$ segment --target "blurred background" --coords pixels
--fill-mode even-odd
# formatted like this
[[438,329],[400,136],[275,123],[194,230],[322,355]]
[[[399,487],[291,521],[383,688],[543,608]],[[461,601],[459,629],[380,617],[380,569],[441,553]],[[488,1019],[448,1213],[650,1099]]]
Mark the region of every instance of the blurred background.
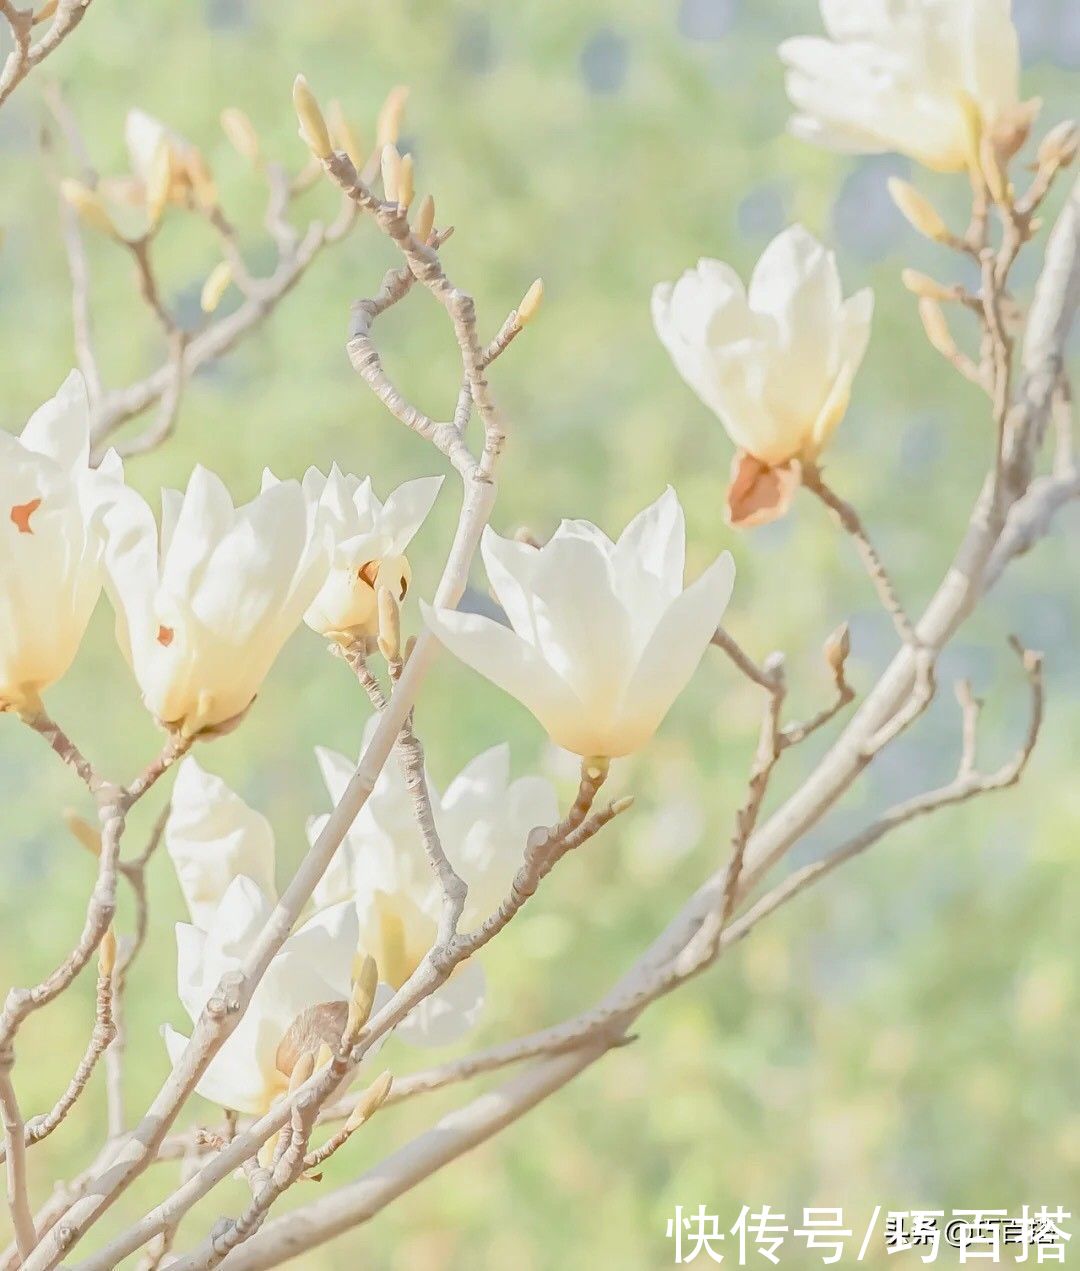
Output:
[[[274,259],[260,221],[264,189],[223,138],[217,116],[229,104],[248,112],[270,154],[298,169],[305,160],[288,94],[301,69],[324,101],[337,95],[369,145],[377,106],[395,83],[412,85],[403,138],[454,237],[443,254],[453,278],[476,295],[483,330],[492,334],[537,274],[547,282],[543,313],[494,370],[492,383],[513,424],[495,527],[549,533],[562,515],[589,517],[613,532],[671,481],[687,507],[691,574],[729,546],[740,569],[729,627],[752,653],[786,652],[795,716],[814,710],[830,692],[820,644],[842,619],[852,620],[854,685],[867,689],[895,643],[852,551],[808,498],[783,523],[736,537],[721,520],[730,442],[676,374],[650,328],[649,289],[709,254],[748,272],[769,238],[797,219],[837,248],[847,293],[870,283],[878,294],[874,338],[829,460],[833,484],[860,506],[911,608],[925,601],[952,554],[992,446],[986,403],[928,348],[898,274],[908,263],[949,278],[956,264],[908,230],[885,192],[902,159],[832,157],[787,139],[778,40],[821,29],[812,0],[522,0],[503,6],[428,0],[95,2],[83,26],[42,73],[60,79],[102,172],[124,171],[123,116],[138,104],[204,149],[255,269]],[[295,1265],[429,1271],[671,1266],[665,1226],[676,1205],[713,1212],[729,1227],[745,1203],[801,1217],[802,1206],[842,1206],[857,1231],[878,1204],[894,1209],[1071,1205],[1080,1182],[1080,1098],[1076,1022],[1080,996],[1077,739],[1080,717],[1074,510],[1050,542],[1013,572],[943,661],[941,702],[792,857],[809,860],[890,802],[951,776],[959,742],[949,680],[967,674],[987,700],[984,761],[998,763],[1019,739],[1027,703],[1005,633],[1047,651],[1049,716],[1024,787],[908,827],[766,923],[710,974],[647,1012],[634,1044],[614,1053],[522,1122],[357,1231]],[[477,1045],[554,1023],[600,995],[722,856],[751,757],[760,701],[717,653],[646,753],[615,776],[638,807],[561,868],[486,958],[491,996]],[[265,463],[284,476],[336,461],[387,491],[403,478],[440,470],[433,452],[394,422],[350,370],[343,351],[350,299],[371,294],[394,255],[365,224],[318,264],[257,335],[190,386],[174,441],[128,468],[140,489],[183,484],[196,461],[220,470],[238,498],[254,495]],[[0,322],[3,426],[16,430],[71,366],[70,296],[53,186],[40,158],[41,74],[0,113]],[[78,930],[94,865],[61,824],[64,807],[89,811],[74,780],[15,719],[0,718],[0,797],[4,826],[0,981],[25,984],[45,973]],[[356,751],[367,710],[344,668],[301,628],[244,727],[198,756],[274,821],[282,879],[303,850],[305,819],[325,806],[311,747]],[[104,603],[73,673],[50,693],[49,708],[103,770],[121,778],[142,766],[159,744],[116,647]],[[474,754],[508,735],[517,771],[567,772],[523,709],[447,659],[434,671],[417,717],[435,780],[442,785]],[[167,1072],[159,1025],[188,1023],[175,997],[172,923],[184,914],[165,854],[152,864],[153,941],[131,976],[129,1099],[138,1112]],[[89,239],[94,310],[107,382],[122,386],[162,360],[161,338],[137,297],[129,259],[105,239]],[[414,296],[384,322],[387,367],[419,404],[444,418],[456,390],[457,360],[448,328],[425,296]],[[1080,9],[1072,0],[1015,0],[1030,93],[1045,98],[1044,127],[1075,111]],[[93,1020],[89,981],[23,1031],[17,1088],[28,1113],[47,1108],[66,1083]],[[202,281],[219,258],[211,235],[171,213],[159,249],[165,294],[194,323]],[[351,1177],[465,1096],[462,1088],[387,1112],[333,1161],[321,1189]],[[35,1199],[86,1163],[103,1127],[98,1085],[61,1130],[32,1153]],[[418,595],[430,594],[457,511],[450,482],[412,552]],[[194,1215],[177,1244],[185,1249],[245,1195],[234,1182]],[[159,1166],[113,1210],[113,1227],[156,1200],[175,1166]],[[961,224],[967,183],[917,173],[916,182]],[[811,744],[786,758],[772,797],[792,789],[823,747]],[[392,1044],[382,1053],[397,1073],[446,1057]],[[296,215],[332,215],[336,199],[320,184]],[[144,807],[130,830],[135,851],[156,807]],[[787,1247],[781,1265],[812,1265],[804,1248]]]

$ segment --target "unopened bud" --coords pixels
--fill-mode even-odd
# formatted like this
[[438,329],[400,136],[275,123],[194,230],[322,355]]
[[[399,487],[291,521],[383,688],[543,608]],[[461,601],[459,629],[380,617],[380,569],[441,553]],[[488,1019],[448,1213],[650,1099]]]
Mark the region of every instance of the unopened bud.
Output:
[[207,212],[218,206],[218,192],[212,172],[205,158],[199,150],[192,150],[187,157],[185,166],[194,197],[198,206]]
[[352,991],[345,1034],[355,1037],[367,1022],[374,1004],[378,983],[378,967],[374,958],[369,955],[365,955],[360,961],[360,966],[354,969]]
[[838,627],[827,639],[823,647],[823,653],[826,663],[835,675],[839,675],[843,670],[851,650],[851,639],[849,625],[845,622]]
[[385,1070],[364,1092],[358,1100],[346,1123],[346,1131],[351,1134],[379,1109],[389,1096],[393,1082],[392,1074]]
[[401,168],[401,157],[395,145],[388,143],[382,148],[381,157],[381,169],[384,198],[388,203],[397,203]]
[[378,648],[387,661],[396,661],[400,654],[400,608],[394,593],[387,586],[379,586],[377,593],[378,619]]
[[987,136],[983,140],[980,150],[980,167],[988,189],[995,203],[999,205],[1006,205],[1010,200],[1010,187],[1002,155],[993,137]]
[[380,148],[388,144],[395,144],[399,138],[401,122],[409,92],[407,86],[395,86],[386,97],[377,117],[376,145]]
[[75,839],[95,857],[100,856],[101,848],[101,838],[100,831],[79,815],[71,810],[66,810],[63,815],[66,826]]
[[335,99],[328,105],[327,122],[332,143],[335,149],[344,151],[358,171],[362,166],[364,157],[362,149],[339,101]]
[[517,308],[517,325],[524,328],[535,316],[538,311],[544,296],[544,286],[542,278],[537,278],[531,285],[523,297]]
[[625,795],[613,801],[610,806],[610,811],[613,817],[620,815],[631,808],[635,801],[635,796],[631,795]]
[[294,1092],[312,1076],[316,1066],[315,1054],[309,1050],[299,1056],[290,1075],[288,1088],[290,1093]]
[[1040,167],[1056,170],[1071,165],[1080,150],[1080,128],[1075,121],[1065,120],[1050,130],[1041,141],[1037,153],[1037,162]]
[[401,207],[407,210],[413,201],[415,190],[415,170],[414,159],[410,153],[402,157],[398,178],[398,195],[397,200]]
[[200,305],[203,312],[209,314],[216,310],[233,279],[232,265],[227,261],[221,261],[214,268],[206,279],[201,292]]
[[419,206],[413,230],[414,235],[421,243],[426,243],[430,237],[434,225],[435,207],[434,201],[431,195],[425,195]]
[[932,347],[945,357],[951,359],[955,357],[958,351],[950,331],[944,314],[940,306],[935,300],[924,298],[919,301],[919,314],[927,337]]
[[117,231],[100,197],[86,185],[74,179],[64,179],[60,185],[60,191],[65,200],[87,224],[111,237],[117,237]]
[[293,84],[293,102],[300,124],[300,136],[315,156],[320,159],[327,159],[333,151],[326,122],[317,101],[304,76],[298,75]]
[[152,229],[159,223],[169,198],[173,180],[173,158],[172,147],[167,139],[163,138],[155,150],[151,165],[145,196],[146,208],[149,225]]
[[117,943],[113,930],[110,926],[106,931],[99,948],[98,962],[99,976],[103,979],[111,978],[116,965]]
[[955,289],[945,286],[929,276],[915,269],[907,268],[902,271],[901,278],[902,283],[910,292],[919,297],[944,302],[956,299]]
[[939,242],[945,241],[949,236],[949,232],[943,220],[932,204],[909,183],[893,176],[888,182],[889,193],[898,209],[913,228],[931,240]]
[[323,1042],[320,1046],[314,1061],[314,1066],[315,1070],[319,1070],[327,1066],[332,1062],[333,1056],[333,1051],[328,1043]]
[[256,129],[247,114],[238,108],[230,107],[221,111],[220,122],[225,136],[240,156],[254,165],[258,164],[260,157],[260,142]]

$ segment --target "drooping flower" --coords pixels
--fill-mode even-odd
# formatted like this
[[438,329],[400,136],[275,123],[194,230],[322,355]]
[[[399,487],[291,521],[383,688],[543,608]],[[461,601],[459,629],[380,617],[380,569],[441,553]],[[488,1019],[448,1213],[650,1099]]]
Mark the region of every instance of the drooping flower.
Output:
[[[435,941],[442,897],[426,857],[412,798],[393,755],[314,894],[316,904],[327,905],[351,898],[359,915],[359,944],[379,965],[381,978],[396,990],[411,976]],[[445,855],[470,888],[462,923],[468,928],[483,921],[507,895],[531,830],[558,820],[557,798],[551,783],[536,777],[510,778],[510,748],[501,744],[472,759],[441,795],[428,778],[433,813]],[[445,984],[416,1007],[396,1030],[397,1037],[417,1045],[442,1045],[456,1040],[476,1022],[484,1002],[484,977],[479,963],[473,958],[460,965]],[[338,804],[356,765],[338,753],[319,749],[316,754],[331,800]],[[327,818],[314,819],[309,830],[313,842]]]
[[34,413],[19,438],[0,430],[0,709],[31,713],[40,706],[39,694],[65,674],[74,659],[102,588],[105,539],[103,516],[108,504],[122,491],[122,465],[111,451],[97,470],[90,468],[89,410],[83,376],[73,371],[54,396]]
[[[249,1007],[212,1061],[195,1089],[208,1100],[240,1113],[262,1115],[287,1090],[293,1068],[302,1054],[338,1044],[346,1021],[357,937],[356,910],[352,904],[337,904],[318,913],[286,940],[256,987]],[[205,926],[176,924],[178,996],[194,1024],[225,973],[239,969],[273,911],[274,899],[249,877],[239,875],[231,881]],[[171,1061],[176,1063],[189,1039],[167,1024],[162,1031]]]
[[189,735],[236,720],[248,709],[279,652],[326,579],[330,558],[329,537],[317,504],[305,496],[299,482],[270,479],[257,499],[236,509],[220,478],[197,466],[182,497],[177,491],[163,491],[160,535],[147,502],[132,491],[109,511],[108,587],[117,611],[117,638],[134,671],[147,706],[160,721]]
[[1010,134],[1031,124],[1031,105],[1020,105],[1018,36],[1011,18],[1011,0],[821,0],[821,11],[828,38],[804,37],[789,39],[780,46],[780,55],[787,68],[787,92],[796,110],[790,129],[799,137],[838,151],[858,153],[898,151],[935,170],[957,171],[978,160],[980,138],[988,135],[1008,144]]
[[685,523],[675,492],[669,488],[656,502],[633,519],[616,543],[589,521],[564,521],[548,543],[539,548],[485,531],[481,548],[493,592],[509,618],[510,628],[483,616],[424,607],[425,620],[438,639],[456,656],[527,706],[557,744],[583,757],[619,757],[641,748],[650,738],[694,672],[719,623],[731,593],[735,569],[730,554],[725,552],[684,591]]
[[873,293],[867,288],[845,300],[835,256],[798,224],[784,231],[765,249],[746,289],[733,269],[720,261],[703,260],[676,283],[659,283],[652,295],[654,327],[686,382],[719,417],[741,453],[736,458],[729,515],[734,524],[756,524],[784,511],[793,485],[786,464],[815,461],[847,410],[853,380],[868,345],[873,309]]
[[411,580],[411,567],[404,553],[432,507],[442,482],[442,477],[420,478],[402,484],[382,503],[373,492],[370,479],[343,475],[335,465],[324,483],[315,480],[307,487],[311,493],[318,493],[333,531],[335,551],[333,565],[324,585],[305,615],[306,624],[322,635],[347,639],[377,635],[378,619],[377,589],[386,585],[398,601],[403,599]]
[[266,896],[274,893],[275,852],[273,831],[267,819],[232,791],[221,778],[205,771],[190,755],[179,765],[164,833],[164,842],[175,869],[193,924],[206,930],[229,885],[238,874],[250,878]]

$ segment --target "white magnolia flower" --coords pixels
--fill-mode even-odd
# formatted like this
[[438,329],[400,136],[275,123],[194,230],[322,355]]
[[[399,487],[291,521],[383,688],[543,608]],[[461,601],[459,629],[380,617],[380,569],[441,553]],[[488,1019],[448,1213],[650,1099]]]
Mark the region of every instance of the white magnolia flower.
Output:
[[74,659],[102,588],[105,539],[103,511],[122,489],[122,466],[112,452],[95,472],[89,465],[89,409],[82,375],[72,371],[55,396],[34,413],[19,438],[0,430],[0,710],[34,711],[39,703],[39,693],[64,675]]
[[132,492],[109,511],[108,585],[117,613],[117,638],[135,673],[147,706],[160,721],[191,734],[235,720],[250,706],[271,666],[325,580],[330,562],[330,545],[321,514],[296,481],[276,482],[270,475],[260,496],[237,509],[220,479],[202,467],[195,468],[185,494],[163,490],[160,535],[147,502]]
[[589,521],[564,521],[548,544],[538,548],[485,531],[482,552],[491,585],[511,624],[510,629],[484,616],[424,607],[426,621],[439,640],[462,660],[521,701],[533,713],[558,745],[585,757],[616,757],[632,752],[648,741],[694,672],[719,623],[731,593],[735,569],[729,553],[723,553],[696,582],[684,591],[685,523],[675,492],[670,489],[634,519],[615,543]]
[[323,635],[371,636],[378,633],[377,587],[388,586],[399,601],[403,599],[411,580],[411,568],[404,553],[432,507],[442,482],[442,477],[422,478],[403,483],[382,504],[372,490],[370,478],[343,475],[335,464],[328,478],[304,483],[310,494],[318,494],[333,532],[335,550],[333,566],[323,586],[304,618],[308,626]]
[[859,153],[898,151],[935,170],[960,170],[973,161],[980,133],[1007,135],[1024,114],[1020,108],[1018,36],[1011,18],[1011,0],[821,0],[821,10],[828,38],[803,37],[787,40],[780,47],[780,56],[788,68],[787,91],[797,112],[790,125],[795,135],[839,151]]
[[274,833],[267,819],[231,790],[221,778],[207,772],[190,756],[179,765],[164,833],[164,842],[175,869],[193,924],[206,929],[209,924],[231,881],[240,874],[250,879],[268,896],[274,893],[275,858]]
[[776,468],[792,459],[814,460],[847,410],[852,382],[867,347],[873,310],[873,292],[866,288],[845,301],[835,256],[798,224],[784,231],[765,249],[746,289],[732,267],[716,260],[703,260],[674,284],[658,284],[652,295],[654,327],[686,382],[720,418],[736,445],[762,463]]
[[[396,990],[412,975],[435,940],[442,897],[427,859],[411,796],[392,756],[313,896],[318,905],[353,899],[359,916],[359,947],[377,960],[382,978]],[[510,780],[510,748],[501,744],[474,758],[440,795],[428,779],[433,812],[446,856],[470,888],[463,920],[467,928],[481,923],[503,900],[522,861],[525,842],[533,828],[554,824],[558,818],[557,797],[550,783],[534,776]],[[456,1040],[476,1022],[484,1002],[484,978],[479,964],[471,958],[398,1026],[397,1036],[416,1045],[441,1045]],[[316,755],[331,799],[338,804],[356,766],[340,753],[319,749]],[[308,830],[314,842],[327,818],[314,820]]]
[[[211,1063],[195,1089],[208,1100],[243,1114],[262,1115],[287,1090],[291,1071],[302,1053],[340,1042],[351,992],[351,971],[358,941],[355,906],[341,903],[318,913],[285,942],[254,991],[250,1006]],[[238,970],[273,911],[273,898],[251,879],[242,875],[233,878],[205,927],[177,923],[178,996],[194,1024],[224,974]],[[189,1039],[167,1025],[162,1031],[171,1060],[176,1063]]]

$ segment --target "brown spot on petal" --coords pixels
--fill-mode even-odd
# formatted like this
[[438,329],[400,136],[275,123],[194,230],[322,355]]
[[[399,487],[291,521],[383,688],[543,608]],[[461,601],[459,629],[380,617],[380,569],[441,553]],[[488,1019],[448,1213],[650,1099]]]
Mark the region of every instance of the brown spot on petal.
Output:
[[163,647],[168,647],[173,643],[175,633],[173,628],[160,624],[156,638],[157,642]]
[[380,564],[379,560],[372,560],[363,565],[358,571],[358,578],[369,586],[374,588],[377,577]]
[[20,534],[33,534],[33,530],[30,524],[30,519],[41,505],[41,498],[36,498],[26,503],[13,506],[10,512],[10,518]]
[[790,506],[801,480],[801,470],[798,461],[792,460],[773,468],[740,449],[732,461],[731,480],[727,494],[726,512],[728,523],[736,528],[749,528],[768,523],[783,516]]

